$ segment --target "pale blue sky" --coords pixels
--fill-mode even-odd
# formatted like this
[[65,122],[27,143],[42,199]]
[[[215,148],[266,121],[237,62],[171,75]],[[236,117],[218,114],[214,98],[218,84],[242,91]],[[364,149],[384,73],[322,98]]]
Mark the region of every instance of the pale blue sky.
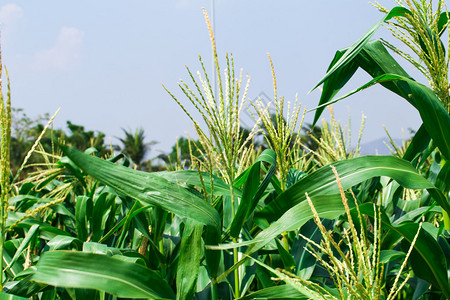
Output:
[[[198,54],[210,65],[210,43],[201,8],[211,11],[211,0],[146,1],[142,0],[120,1],[116,0],[76,1],[45,0],[35,1],[0,0],[0,22],[2,26],[3,63],[7,66],[11,77],[13,106],[23,108],[31,116],[46,113],[52,114],[58,107],[62,108],[55,123],[57,127],[65,127],[66,120],[83,125],[89,130],[100,130],[112,137],[121,136],[121,128],[132,129],[142,126],[149,140],[160,141],[153,149],[151,156],[157,155],[158,149],[168,151],[178,137],[194,131],[189,120],[162,87],[161,82],[185,101],[176,84],[179,79],[188,79],[185,64],[195,71],[199,69]],[[266,52],[270,52],[275,66],[279,91],[288,100],[294,100],[296,92],[305,108],[316,107],[320,92],[307,93],[322,77],[336,50],[350,45],[383,16],[366,1],[356,0],[275,1],[261,0],[215,0],[215,26],[219,57],[224,58],[226,52],[232,52],[235,59],[235,66],[251,76],[249,98],[253,98],[263,91],[269,96],[273,95],[271,74]],[[393,136],[401,137],[401,128],[418,128],[420,121],[418,114],[404,100],[376,86],[334,106],[336,113],[343,121],[347,121],[347,107],[351,107],[353,128],[359,127],[362,111],[368,117],[363,141],[369,141],[386,135],[381,125],[385,124]],[[370,80],[361,70],[357,79],[353,80],[347,91]],[[379,1],[390,9],[396,4],[393,0]],[[379,35],[389,36],[388,30],[383,29]],[[305,120],[310,121],[314,115],[310,113]],[[408,63],[400,61],[405,68]]]

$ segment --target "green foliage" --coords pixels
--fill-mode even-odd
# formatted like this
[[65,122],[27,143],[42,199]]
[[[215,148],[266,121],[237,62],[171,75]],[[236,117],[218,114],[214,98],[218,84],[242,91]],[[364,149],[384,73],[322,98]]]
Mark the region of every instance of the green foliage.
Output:
[[[437,70],[443,54],[439,38],[446,29],[448,17],[441,12],[419,15],[433,6],[407,1],[408,7],[396,7],[351,47],[337,52],[323,80],[323,89],[315,117],[316,123],[324,108],[374,84],[380,84],[405,99],[419,111],[423,123],[401,158],[392,156],[358,156],[358,151],[353,152],[343,129],[334,118],[320,128],[307,128],[314,133],[305,138],[297,127],[298,107],[283,112],[284,100],[275,93],[276,115],[271,116],[265,106],[255,104],[256,114],[266,138],[268,149],[256,151],[253,139],[256,129],[246,132],[239,125],[239,112],[246,107],[239,95],[240,79],[235,79],[233,60],[228,56],[226,74],[221,78],[212,29],[211,33],[220,90],[215,95],[206,73],[198,81],[189,73],[195,87],[192,91],[183,81],[179,87],[201,115],[207,128],[202,130],[177,97],[173,96],[193,121],[199,137],[198,142],[181,138],[166,159],[169,171],[147,173],[136,169],[143,168],[147,145],[142,129],[125,133],[123,153],[107,159],[103,135],[68,122],[70,135],[58,130],[41,134],[32,130],[45,127],[24,115],[17,126],[27,129],[16,139],[32,146],[32,137],[38,135],[41,145],[35,149],[43,161],[30,176],[10,188],[9,127],[11,119],[9,100],[0,104],[2,127],[1,183],[2,187],[1,246],[3,292],[0,299],[115,299],[119,298],[176,299],[281,299],[440,299],[449,298],[450,244],[449,224],[450,156],[449,144],[450,118],[441,90],[434,84],[429,88],[411,79],[390,54],[385,42],[369,40],[384,21],[403,23],[419,33],[417,43],[433,82],[432,65]],[[368,84],[339,98],[334,98],[353,76],[359,67],[374,77]],[[423,17],[420,24],[411,19],[411,15]],[[66,142],[62,145],[52,144],[57,138]],[[304,154],[305,144],[314,154]],[[128,157],[137,165],[131,167]]]

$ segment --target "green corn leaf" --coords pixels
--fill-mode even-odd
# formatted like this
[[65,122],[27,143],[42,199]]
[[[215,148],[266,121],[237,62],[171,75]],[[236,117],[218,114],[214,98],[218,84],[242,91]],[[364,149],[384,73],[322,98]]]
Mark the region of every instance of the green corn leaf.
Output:
[[190,220],[185,223],[185,227],[182,235],[177,270],[176,280],[177,290],[177,299],[192,299],[195,291],[197,278],[198,278],[203,249],[202,242],[202,235],[203,225]]
[[[436,181],[436,185],[439,189],[443,191],[445,195],[449,195],[448,194],[450,190],[450,162],[446,161],[444,165],[442,167],[437,177]],[[450,213],[446,211],[443,211],[445,229],[450,230]]]
[[444,12],[440,14],[438,21],[438,30],[439,36],[443,36],[441,35],[446,31],[442,29],[447,29],[447,25],[449,20],[448,17],[448,13],[446,12]]
[[411,91],[411,93],[407,99],[418,111],[421,117],[426,130],[443,155],[448,161],[450,158],[450,135],[447,133],[450,132],[450,117],[446,110],[439,99],[431,89],[409,78],[403,76],[392,74],[385,74],[373,79],[366,84],[355,90],[335,100],[328,102],[328,104],[335,103],[344,99],[352,95],[377,83],[380,83],[392,81],[402,81],[408,86]]
[[82,195],[84,196],[78,196],[76,199],[76,205],[75,209],[76,223],[78,238],[83,241],[87,240],[88,234],[88,228],[89,210],[93,211],[93,210],[88,208],[92,207],[92,201],[89,197]]
[[[391,156],[365,156],[334,163],[340,178],[343,188],[347,189],[364,181],[373,177],[380,176],[386,176],[392,178],[404,187],[420,189],[427,189],[441,207],[450,212],[450,206],[443,194],[439,191],[429,182],[418,173],[416,169],[412,167],[410,163],[401,159]],[[256,215],[270,221],[274,221],[293,206],[305,200],[305,191],[311,196],[329,194],[336,194],[339,192],[334,175],[330,167],[324,167],[307,176],[289,188],[274,201],[270,203],[260,211]]]
[[[368,41],[356,58],[359,66],[369,74],[373,78],[386,74],[393,74],[412,79],[409,75],[390,54],[382,43],[378,40]],[[382,82],[381,85],[386,88],[404,98],[408,100],[410,92],[408,85],[401,81],[389,82]]]
[[327,299],[331,296],[329,292],[323,288],[319,290],[320,289],[308,287],[303,284],[298,282],[295,278],[290,277],[283,273],[257,260],[252,258],[256,263],[262,266],[271,272],[284,281],[293,288],[300,294],[308,298],[306,299],[319,300]]
[[419,221],[420,218],[428,213],[428,214],[435,213],[442,213],[443,211],[441,207],[435,206],[423,206],[418,208],[404,214],[400,217],[391,222],[393,223],[391,224],[398,225],[406,221]]
[[284,266],[286,270],[290,272],[294,269],[295,265],[296,265],[293,257],[283,246],[281,242],[277,239],[275,239],[278,251]]
[[0,300],[28,300],[28,298],[25,298],[17,296],[11,294],[3,293],[5,292],[0,292]]
[[87,289],[68,289],[66,290],[71,290],[71,298],[74,299],[103,299],[101,298],[100,297],[100,292],[95,290]]
[[[265,162],[272,166],[277,164],[276,163],[276,153],[271,149],[266,149],[259,155],[255,162]],[[248,176],[249,176],[250,168],[248,168],[248,169],[241,173],[234,181],[234,186],[239,188],[243,186],[246,181]]]
[[[296,262],[296,275],[302,279],[309,280],[312,275],[317,263],[317,259],[307,250],[308,244],[309,242],[300,237],[293,243],[292,249],[293,255]],[[299,233],[313,241],[319,244],[322,237],[322,235],[319,228],[312,219],[305,224],[300,229]],[[323,219],[322,223],[327,230],[331,230],[334,224],[334,220],[329,220]]]
[[[99,241],[100,242],[104,241],[106,240],[122,227],[127,221],[128,220],[132,219],[136,216],[145,211],[149,209],[149,206],[145,206],[137,209],[130,209],[130,210],[126,216],[125,216],[108,231]],[[141,228],[141,229],[144,235],[148,236],[149,238],[148,231],[148,227],[149,226]],[[136,226],[139,228],[139,225]],[[149,240],[151,240],[150,237]],[[140,221],[135,221],[138,222]]]
[[139,201],[144,205],[155,205],[174,213],[183,218],[193,219],[214,229],[216,233],[220,233],[221,224],[218,212],[204,200],[196,196],[178,185],[158,176],[124,167],[81,152],[75,149],[64,146],[61,147],[64,153],[79,167],[86,173],[93,177],[104,184],[123,194],[131,197]]
[[260,200],[254,198],[258,190],[260,178],[260,162],[256,162],[256,163],[252,165],[246,181],[243,188],[243,195],[241,199],[236,213],[234,217],[230,226],[230,235],[236,239],[239,235],[241,230],[250,212],[251,207],[253,206],[254,200]]
[[79,239],[74,237],[61,235],[55,237],[49,241],[48,240],[47,246],[51,247],[50,248],[49,251],[58,250],[71,250],[71,248],[76,247],[77,250],[81,250],[83,242]]
[[40,259],[37,265],[37,269],[32,279],[37,282],[55,286],[70,288],[93,289],[104,291],[117,297],[130,298],[174,299],[175,296],[168,283],[161,278],[158,273],[141,265],[122,261],[106,255],[89,253],[65,251],[55,251],[51,252],[46,252]]
[[[223,250],[245,246],[249,246],[246,252],[247,255],[250,255],[263,247],[283,232],[295,230],[303,225],[313,217],[310,207],[307,201],[302,201],[285,212],[278,220],[262,231],[252,240],[237,243],[223,244],[217,246],[209,245],[207,247],[208,249]],[[340,194],[332,194],[328,195],[309,195],[318,213],[321,218],[334,219],[341,215],[344,211],[344,208]]]
[[58,161],[58,165],[67,169],[71,174],[75,176],[84,187],[86,187],[86,184],[83,175],[76,166],[68,157],[63,157]]
[[92,236],[91,240],[95,242],[99,241],[103,233],[102,228],[102,224],[104,221],[104,217],[106,213],[114,213],[109,210],[113,207],[112,201],[107,201],[107,196],[108,198],[109,193],[102,193],[93,199],[93,206],[92,215],[94,216],[91,220]]
[[[253,212],[268,186],[271,181],[276,170],[276,154],[272,149],[268,149],[263,151],[254,164],[247,170],[243,173],[247,173],[245,183],[244,182],[243,194],[235,216],[230,227],[230,235],[235,238],[237,238],[245,222]],[[264,161],[271,165],[260,184],[260,175],[261,165]]]
[[86,253],[90,253],[103,254],[110,256],[117,256],[122,254],[120,250],[118,248],[112,247],[108,247],[107,245],[93,242],[83,242],[82,252]]
[[388,14],[373,26],[357,41],[349,48],[345,52],[328,70],[325,76],[316,84],[312,90],[316,89],[320,85],[330,78],[335,72],[349,64],[351,64],[353,60],[382,24],[382,23],[391,19],[398,16],[403,16],[406,14],[410,13],[410,11],[403,7],[394,7]]
[[[151,173],[164,178],[171,182],[184,183],[196,186],[203,189],[203,185],[200,178],[198,171],[184,170],[186,171],[159,172]],[[221,179],[215,176],[212,177],[212,184],[210,174],[205,172],[201,172],[202,177],[206,191],[210,194],[212,192],[211,185],[213,186],[214,195],[217,196],[230,195],[230,187]],[[241,192],[238,188],[234,188],[233,192],[236,197],[241,197]]]
[[9,262],[4,271],[5,271],[11,268],[17,260],[22,254],[22,253],[30,244],[38,232],[39,228],[39,225],[34,224],[36,225],[32,225],[30,229],[29,229],[21,243],[10,262]]
[[380,253],[379,259],[380,263],[385,264],[397,259],[402,258],[403,258],[407,255],[403,252],[394,250],[381,250]]
[[[9,282],[5,284],[5,288],[7,288],[9,293],[16,296],[25,297],[28,299],[46,287],[46,285],[39,284],[31,280],[33,272],[31,274],[24,277],[19,281],[17,282]],[[0,295],[0,299],[2,299],[1,297]],[[24,298],[19,298],[22,299]]]
[[[406,72],[390,54],[380,41],[374,40],[372,41],[367,41],[354,58],[346,64],[339,70],[331,74],[329,78],[324,83],[323,89],[319,103],[319,107],[316,111],[313,124],[315,124],[319,118],[327,104],[331,104],[331,100],[336,95],[355,73],[359,66],[374,78],[386,74],[394,74],[409,78],[411,77]],[[393,92],[408,100],[409,88],[402,82],[383,82],[382,85]],[[337,58],[347,51],[347,49],[337,51],[336,55],[331,64],[334,65]]]
[[[404,154],[403,159],[410,161],[413,161],[419,153],[423,152],[429,145],[431,141],[431,139],[424,125],[422,124],[412,139],[409,145]],[[427,157],[423,157],[420,161],[424,161]],[[412,164],[417,165],[418,161],[417,160]]]
[[439,99],[431,89],[423,85],[404,77],[398,76],[397,80],[403,80],[410,86],[412,95],[416,104],[416,108],[419,112],[426,130],[443,155],[448,160],[450,160],[450,117],[446,110]]
[[304,172],[293,168],[290,168],[288,172],[288,173],[286,181],[286,188],[288,188],[306,176],[307,176],[307,173]]
[[444,165],[441,168],[437,177],[436,182],[436,186],[439,188],[446,194],[450,191],[450,161],[446,161]]
[[[325,104],[337,94],[345,85],[355,73],[358,69],[358,65],[356,61],[352,60],[346,64],[341,67],[332,73],[330,75],[324,82],[323,88],[319,102],[319,105]],[[332,61],[328,69],[328,73],[344,55],[348,49],[344,49],[336,52],[335,56]],[[321,107],[317,109],[312,125],[314,126],[317,122],[325,107]]]
[[[245,254],[250,255],[263,247],[283,232],[294,230],[300,227],[312,218],[311,209],[305,199],[305,193],[308,193],[320,217],[330,219],[335,219],[345,211],[340,196],[335,177],[330,167],[323,167],[295,184],[267,206],[262,217],[272,220],[274,215],[280,217],[267,228],[262,231],[251,241],[215,246],[208,246],[209,249],[221,250],[245,246],[249,246]],[[409,162],[390,156],[365,156],[357,158],[334,163],[340,178],[343,188],[347,189],[370,178],[378,176],[386,176],[394,179],[404,187],[415,189],[427,189],[441,207],[450,211],[450,206],[444,195],[414,169]],[[224,275],[240,265],[244,261],[240,261],[222,275]]]
[[280,285],[258,290],[243,297],[238,299],[244,300],[263,299],[291,299],[306,300],[310,298],[308,298],[296,290],[296,289],[289,285]]

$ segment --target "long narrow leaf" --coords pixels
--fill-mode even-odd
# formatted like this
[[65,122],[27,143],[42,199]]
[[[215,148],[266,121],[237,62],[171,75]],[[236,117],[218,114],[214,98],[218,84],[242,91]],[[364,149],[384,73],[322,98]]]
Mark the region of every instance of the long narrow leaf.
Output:
[[25,236],[19,247],[14,255],[14,256],[6,267],[4,271],[8,270],[15,263],[22,253],[25,248],[27,248],[30,243],[37,233],[39,229],[39,225],[32,225],[31,227]]
[[260,161],[250,167],[249,175],[244,185],[243,192],[243,197],[242,197],[235,215],[230,226],[230,235],[236,239],[239,235],[242,227],[246,220],[252,206],[254,197],[258,189],[260,177]]
[[[335,96],[350,79],[354,75],[358,68],[357,61],[352,60],[331,74],[324,82],[323,88],[319,102],[319,106],[326,103]],[[332,69],[335,64],[340,60],[348,49],[347,49],[337,51],[329,67],[328,72]],[[317,109],[312,125],[314,126],[317,122],[325,107],[321,107]]]
[[[212,192],[211,185],[213,186],[214,195],[217,196],[230,195],[230,187],[224,182],[219,178],[215,176],[212,177],[213,182],[211,183],[211,178],[209,174],[205,172],[201,172],[203,179],[204,185],[202,183],[198,171],[183,170],[185,171],[161,172],[157,172],[153,174],[164,178],[171,182],[191,184],[200,188],[206,187],[205,188],[209,194]],[[234,188],[233,192],[236,197],[241,197],[241,190]]]
[[176,279],[177,287],[177,299],[192,299],[194,294],[197,278],[198,277],[203,250],[202,241],[202,233],[203,225],[200,224],[193,221],[186,222],[181,241],[180,251],[177,269],[177,275]]
[[0,300],[28,300],[28,298],[25,298],[17,296],[11,294],[3,293],[5,292],[0,292]]
[[371,38],[381,25],[382,23],[391,19],[398,16],[403,16],[406,14],[410,13],[410,11],[403,7],[394,7],[387,15],[374,25],[359,39],[352,45],[328,71],[324,77],[314,86],[313,90],[323,83],[331,76],[341,68],[346,65],[352,62],[352,61],[361,50],[364,46]]
[[[418,111],[421,117],[426,130],[447,160],[450,160],[450,135],[447,133],[450,132],[450,115],[449,115],[439,99],[431,89],[409,78],[403,76],[392,74],[385,74],[373,79],[359,88],[345,95],[327,103],[328,104],[335,103],[344,99],[352,95],[377,83],[382,83],[392,81],[402,81],[407,84],[411,91],[411,94],[406,98]],[[316,109],[321,107],[324,105],[316,107]]]
[[205,201],[184,189],[178,185],[153,174],[130,169],[81,152],[75,149],[64,146],[61,147],[64,153],[79,167],[86,173],[117,191],[133,198],[143,203],[143,205],[154,205],[176,214],[181,217],[193,219],[201,223],[213,228],[220,233],[220,219],[217,211]]
[[430,143],[431,139],[424,125],[422,124],[419,129],[411,140],[411,141],[402,158],[409,161],[413,161],[417,154],[422,152],[427,148]]
[[[263,247],[283,232],[294,230],[302,226],[313,217],[311,210],[307,202],[303,201],[286,211],[278,220],[262,231],[252,240],[237,243],[223,244],[216,246],[212,245],[208,245],[207,248],[210,249],[220,250],[231,249],[244,246],[249,246],[246,252],[249,255],[255,252]],[[330,219],[335,219],[344,212],[344,208],[340,194],[332,194],[328,195],[315,195],[310,197],[320,217]]]
[[[412,79],[411,77],[390,54],[382,43],[376,39],[366,44],[356,58],[359,66],[374,78],[386,74],[393,74]],[[381,85],[393,92],[408,100],[410,92],[408,85],[401,81],[389,82],[382,82]]]
[[[276,154],[272,149],[268,149],[263,151],[256,161],[256,163],[243,173],[247,173],[245,183],[244,185],[242,198],[235,216],[230,227],[230,236],[237,238],[245,222],[255,209],[261,197],[271,181],[276,170]],[[265,176],[261,183],[259,183],[260,179],[260,173],[261,165],[264,161],[271,165]]]
[[[332,164],[335,166],[340,177],[343,188],[347,189],[364,181],[373,177],[380,176],[386,176],[394,179],[403,186],[408,188],[427,189],[441,207],[450,212],[450,206],[444,195],[429,182],[418,173],[416,169],[412,167],[410,163],[401,159],[391,156],[366,156],[338,162]],[[316,195],[335,194],[339,193],[338,187],[335,181],[335,177],[330,167],[324,167],[307,176],[289,188],[274,201],[270,203],[262,210],[257,215],[273,222],[289,209],[295,205],[305,200],[305,191],[311,196]]]
[[291,286],[289,285],[280,285],[258,290],[246,296],[238,299],[242,300],[265,299],[292,299],[305,300],[310,299],[305,296]]
[[93,289],[105,291],[117,297],[130,298],[143,298],[174,299],[175,296],[168,283],[161,278],[156,272],[141,265],[122,261],[106,255],[89,253],[65,251],[55,251],[45,253],[38,262],[36,272],[33,276],[34,281],[54,286],[87,289]]

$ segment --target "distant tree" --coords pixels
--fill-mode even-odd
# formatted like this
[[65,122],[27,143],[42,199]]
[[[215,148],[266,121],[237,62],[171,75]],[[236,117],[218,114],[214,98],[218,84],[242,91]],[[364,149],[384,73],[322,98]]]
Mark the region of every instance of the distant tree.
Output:
[[[50,117],[48,114],[40,115],[34,118],[28,116],[23,109],[17,108],[12,108],[11,156],[11,170],[14,175],[23,163],[24,159],[43,130]],[[73,123],[67,120],[67,125],[69,129],[68,135],[61,129],[48,128],[42,137],[40,143],[44,150],[49,153],[56,151],[57,147],[55,140],[59,140],[63,141],[68,145],[83,151],[90,147],[94,147],[99,151],[98,156],[104,156],[109,152],[104,142],[105,134],[101,132],[85,131],[83,126],[73,124]],[[27,165],[32,165],[44,162],[41,155],[35,153],[27,160]],[[25,178],[29,172],[36,170],[36,167],[28,167],[22,171],[20,178]]]
[[172,146],[172,151],[168,154],[162,154],[157,157],[165,162],[169,170],[180,168],[189,168],[192,164],[192,159],[191,155],[198,159],[202,159],[200,150],[203,149],[199,141],[183,137],[177,138],[177,142]]
[[70,121],[67,121],[67,125],[69,129],[71,134],[66,136],[65,140],[67,144],[82,151],[88,148],[92,147],[96,148],[98,152],[98,156],[103,157],[108,153],[108,149],[105,143],[105,134],[99,131],[93,132],[95,131],[85,131],[84,126],[74,124]]
[[145,133],[143,128],[137,128],[134,132],[128,131],[122,128],[125,136],[124,138],[119,138],[123,146],[121,150],[124,154],[131,158],[136,165],[138,169],[142,168],[145,157],[151,149],[150,147],[158,142],[155,141],[145,142]]
[[[13,108],[10,110],[12,111],[11,130],[11,143],[10,160],[12,173],[15,174],[23,163],[25,157],[44,127],[41,123],[47,121],[50,117],[48,114],[40,115],[34,118],[29,117],[22,108]],[[30,163],[34,163],[38,161],[34,155],[30,160]],[[38,133],[38,128],[40,129]]]

